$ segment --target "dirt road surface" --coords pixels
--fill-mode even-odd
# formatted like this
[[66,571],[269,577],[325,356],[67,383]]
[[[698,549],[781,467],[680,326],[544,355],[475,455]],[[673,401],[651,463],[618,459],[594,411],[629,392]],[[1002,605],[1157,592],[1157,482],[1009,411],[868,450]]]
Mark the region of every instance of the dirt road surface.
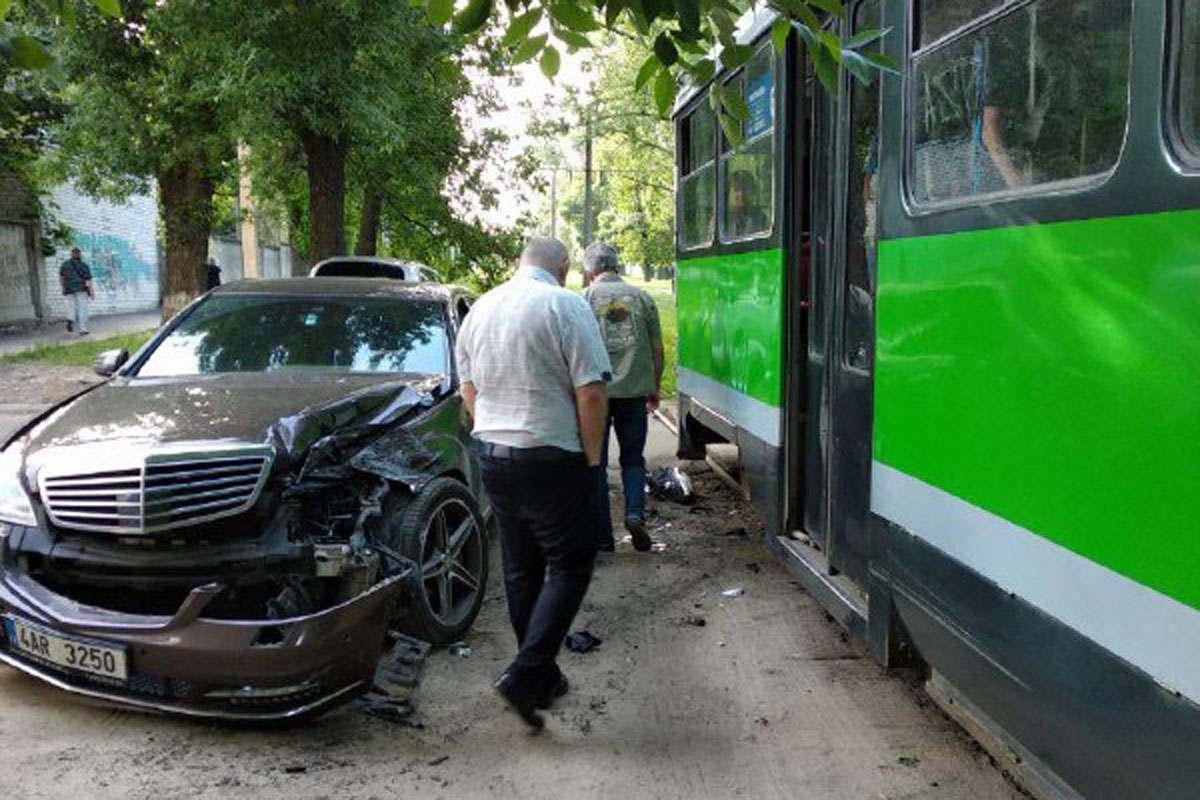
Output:
[[[555,706],[543,735],[531,735],[491,692],[490,682],[512,656],[513,646],[496,569],[482,614],[468,638],[470,656],[463,659],[444,650],[431,653],[414,696],[415,714],[404,722],[383,721],[354,704],[301,727],[281,730],[230,728],[91,706],[0,666],[0,798],[177,798],[279,797],[296,798],[732,798],[970,799],[1022,797],[973,742],[924,698],[916,675],[883,672],[854,645],[764,549],[760,527],[727,487],[702,465],[691,467],[699,498],[692,508],[656,502],[651,527],[663,550],[639,555],[626,542],[601,562],[577,624],[604,640],[599,650],[582,656],[565,652],[560,660],[573,690]],[[671,447],[659,429],[652,449],[661,460]],[[722,589],[744,588],[741,597],[724,598]]]

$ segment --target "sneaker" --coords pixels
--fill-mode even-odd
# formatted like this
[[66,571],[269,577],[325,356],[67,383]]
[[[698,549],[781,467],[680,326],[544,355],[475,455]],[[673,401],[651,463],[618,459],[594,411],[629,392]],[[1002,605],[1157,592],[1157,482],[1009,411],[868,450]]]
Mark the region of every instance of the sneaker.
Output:
[[90,331],[86,330],[81,330],[80,332],[80,336],[86,336],[90,334]]
[[652,541],[646,531],[644,522],[641,518],[631,517],[625,519],[625,526],[631,535],[631,539],[635,550],[639,552],[647,552],[651,550],[652,545]]

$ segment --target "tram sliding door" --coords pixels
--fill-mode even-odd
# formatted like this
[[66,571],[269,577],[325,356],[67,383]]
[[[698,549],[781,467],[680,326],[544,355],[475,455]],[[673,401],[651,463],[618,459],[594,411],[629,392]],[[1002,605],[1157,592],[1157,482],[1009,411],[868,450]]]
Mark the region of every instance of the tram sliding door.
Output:
[[[868,87],[849,82],[842,95],[848,102],[837,104],[823,92],[810,92],[812,150],[808,207],[811,249],[806,396],[805,457],[805,531],[825,553],[831,569],[848,575],[863,587],[867,584],[868,543],[866,521],[869,507],[876,253],[876,217],[879,95],[877,78]],[[852,9],[855,29],[879,27],[880,0],[863,0]]]

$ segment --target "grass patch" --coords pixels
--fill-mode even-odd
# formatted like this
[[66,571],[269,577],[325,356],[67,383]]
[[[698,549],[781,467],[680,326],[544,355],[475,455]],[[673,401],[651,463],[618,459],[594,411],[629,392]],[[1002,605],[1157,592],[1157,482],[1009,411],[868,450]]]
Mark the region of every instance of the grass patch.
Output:
[[141,332],[100,339],[82,339],[78,341],[41,345],[23,352],[0,356],[0,364],[37,363],[59,366],[82,367],[91,367],[97,355],[108,350],[124,349],[132,353],[141,347],[153,334],[155,330]]

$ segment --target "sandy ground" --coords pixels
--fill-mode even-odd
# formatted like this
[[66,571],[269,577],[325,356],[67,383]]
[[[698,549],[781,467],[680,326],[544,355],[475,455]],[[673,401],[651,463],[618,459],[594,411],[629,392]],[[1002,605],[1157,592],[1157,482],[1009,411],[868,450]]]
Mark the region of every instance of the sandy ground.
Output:
[[[545,733],[534,736],[492,694],[490,682],[514,650],[495,570],[485,606],[468,639],[470,657],[432,652],[414,696],[416,714],[404,723],[384,722],[354,704],[301,727],[281,731],[229,728],[89,706],[6,668],[0,668],[0,797],[151,798],[243,796],[305,798],[475,797],[838,798],[1021,798],[984,753],[923,696],[917,675],[884,672],[864,655],[764,549],[758,524],[705,466],[695,466],[693,475],[699,499],[692,507],[653,503],[653,535],[665,547],[659,552],[638,555],[626,542],[601,562],[577,625],[604,639],[601,648],[584,656],[564,652],[560,661],[574,688],[551,712]],[[654,425],[656,459],[670,452],[669,438]],[[725,598],[721,591],[744,588],[742,597]]]

